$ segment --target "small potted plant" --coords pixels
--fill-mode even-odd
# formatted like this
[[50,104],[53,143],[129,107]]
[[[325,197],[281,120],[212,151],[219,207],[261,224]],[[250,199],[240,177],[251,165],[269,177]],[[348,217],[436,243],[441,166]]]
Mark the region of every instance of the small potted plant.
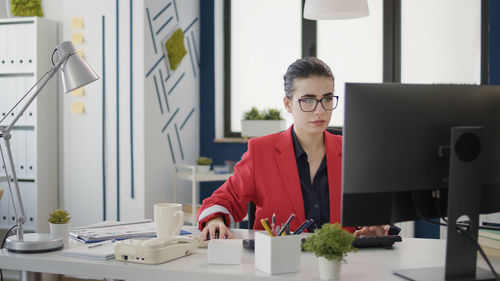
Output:
[[200,173],[205,174],[209,173],[211,167],[212,161],[212,159],[207,157],[201,157],[196,160],[197,165],[197,172]]
[[357,250],[352,245],[354,239],[353,235],[342,228],[340,224],[325,224],[320,228],[315,230],[314,234],[307,239],[303,245],[303,250],[310,252],[314,252],[318,259],[320,278],[324,280],[327,279],[338,280],[340,277],[341,263],[348,252]]
[[51,234],[59,235],[63,238],[65,243],[67,243],[68,239],[69,232],[70,226],[70,220],[71,218],[69,212],[65,210],[61,209],[58,209],[53,212],[49,214],[49,219],[48,219],[50,231]]
[[259,111],[256,107],[252,107],[249,111],[244,112],[242,123],[242,133],[241,133],[243,137],[255,137],[262,136],[282,131],[286,129],[286,121],[282,118],[280,109],[270,109]]

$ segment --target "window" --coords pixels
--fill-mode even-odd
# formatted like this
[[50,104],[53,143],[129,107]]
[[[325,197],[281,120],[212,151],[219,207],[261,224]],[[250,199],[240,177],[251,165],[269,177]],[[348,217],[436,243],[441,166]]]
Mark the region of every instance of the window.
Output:
[[288,125],[292,124],[292,118],[284,109],[282,101],[284,96],[283,77],[287,66],[296,59],[303,56],[303,46],[328,64],[335,75],[335,93],[340,96],[339,105],[333,114],[330,126],[341,127],[343,122],[344,87],[346,82],[359,82],[448,83],[479,83],[486,78],[487,53],[481,52],[488,34],[483,30],[488,18],[480,16],[487,14],[487,1],[463,0],[419,1],[383,0],[368,0],[370,16],[366,18],[334,21],[308,21],[302,19],[303,0],[225,0],[224,85],[224,137],[240,136],[242,113],[254,106],[262,109],[272,107],[281,109]]

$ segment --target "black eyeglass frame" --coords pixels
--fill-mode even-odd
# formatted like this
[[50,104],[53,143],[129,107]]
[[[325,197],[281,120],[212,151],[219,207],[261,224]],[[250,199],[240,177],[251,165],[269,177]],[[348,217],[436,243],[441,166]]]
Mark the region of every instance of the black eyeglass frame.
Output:
[[[330,97],[334,100],[335,104],[331,109],[326,108],[322,101],[324,101],[322,100],[329,97],[325,97],[321,99],[312,98],[310,97],[301,98],[297,98],[293,97],[297,100],[298,100],[300,109],[304,112],[311,112],[315,111],[318,105],[318,103],[321,103],[321,105],[325,111],[326,110],[333,111],[338,105],[339,96],[335,96],[335,95]],[[305,100],[306,99],[311,99],[316,101],[316,103],[313,109],[311,110],[307,110],[307,111],[303,109],[302,104],[303,100]]]

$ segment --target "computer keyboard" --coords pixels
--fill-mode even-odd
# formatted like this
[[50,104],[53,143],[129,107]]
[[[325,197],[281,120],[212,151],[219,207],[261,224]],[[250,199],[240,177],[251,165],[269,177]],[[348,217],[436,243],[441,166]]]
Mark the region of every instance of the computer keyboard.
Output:
[[375,247],[391,249],[393,245],[396,242],[401,242],[402,240],[401,236],[397,235],[388,235],[384,236],[364,236],[356,237],[354,241],[353,242],[353,246],[357,248],[364,248]]
[[[401,236],[397,235],[387,235],[385,236],[366,236],[356,237],[353,242],[353,246],[357,248],[382,248],[391,249],[395,242],[401,242],[402,240]],[[254,239],[243,239],[243,247],[254,250]],[[302,242],[303,244],[306,238],[302,238]]]

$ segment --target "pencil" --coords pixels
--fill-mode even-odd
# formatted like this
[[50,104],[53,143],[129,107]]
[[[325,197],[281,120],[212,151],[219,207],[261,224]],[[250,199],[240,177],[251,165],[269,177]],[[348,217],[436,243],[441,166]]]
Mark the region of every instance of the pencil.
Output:
[[265,230],[267,231],[270,236],[274,236],[273,232],[272,232],[267,223],[265,219],[261,219],[261,221],[260,221]]

